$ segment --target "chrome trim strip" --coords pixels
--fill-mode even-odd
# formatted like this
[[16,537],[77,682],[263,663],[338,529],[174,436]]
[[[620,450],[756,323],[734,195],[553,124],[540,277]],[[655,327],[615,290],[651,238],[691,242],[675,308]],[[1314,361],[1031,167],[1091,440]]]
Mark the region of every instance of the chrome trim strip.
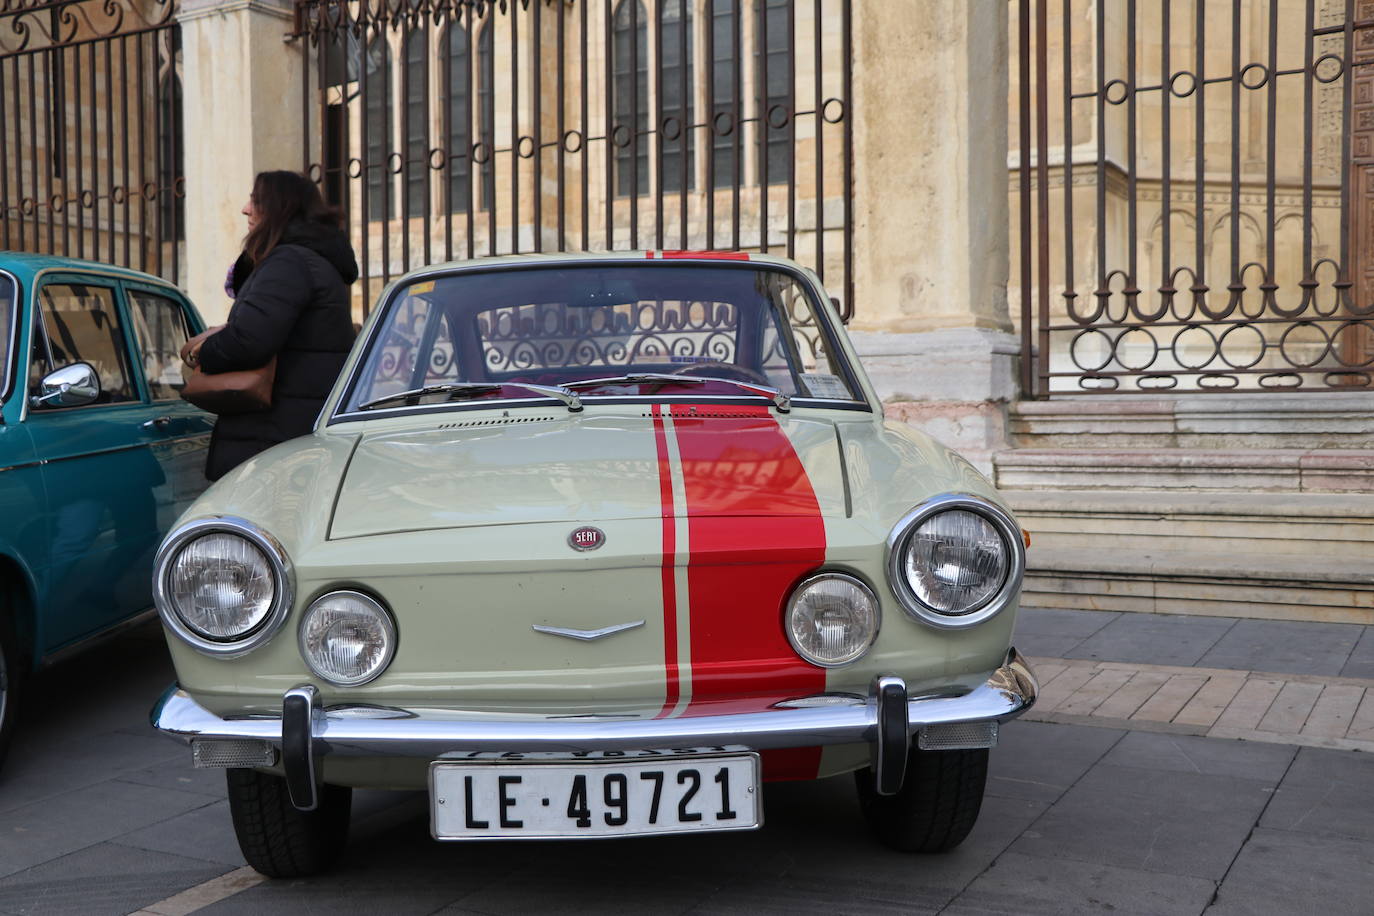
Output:
[[[910,618],[939,629],[964,629],[986,621],[1008,607],[1018,595],[1025,569],[1025,549],[1020,528],[1006,512],[984,499],[961,493],[945,493],[930,498],[905,515],[893,528],[888,538],[886,563],[890,588]],[[912,590],[903,569],[905,548],[908,540],[918,526],[931,516],[954,509],[966,510],[982,516],[996,527],[1009,552],[1007,576],[998,591],[982,605],[965,614],[955,615],[943,613],[921,601]]]
[[[579,751],[665,748],[737,744],[757,749],[877,742],[879,701],[872,693],[863,705],[779,708],[747,713],[661,719],[607,720],[570,719],[551,715],[543,718],[505,719],[474,712],[470,718],[440,717],[427,710],[406,710],[408,718],[380,719],[334,716],[326,709],[313,738],[321,743],[321,752],[344,756],[433,757],[453,751],[575,752]],[[934,724],[1009,720],[1027,711],[1035,701],[1039,686],[1024,659],[1012,648],[1002,666],[991,672],[985,683],[964,694],[911,697],[907,701],[908,735]],[[281,718],[224,718],[206,709],[175,683],[167,691],[149,715],[152,725],[171,737],[187,742],[197,738],[256,738],[280,746],[283,728]]]
[[[285,623],[294,601],[294,571],[285,550],[277,539],[265,530],[244,519],[232,516],[216,516],[192,520],[178,527],[165,538],[156,555],[153,570],[153,596],[158,612],[167,628],[192,647],[206,654],[223,658],[237,657],[249,652],[273,638]],[[174,609],[166,581],[170,564],[182,547],[193,539],[214,532],[227,532],[246,538],[262,550],[272,567],[277,586],[272,605],[263,623],[243,638],[235,641],[221,642],[208,639],[194,632]]]
[[532,625],[532,629],[537,632],[566,637],[586,641],[596,640],[611,635],[644,626],[646,621],[642,619],[636,621],[612,625],[596,629],[580,629],[568,627],[559,627],[540,625]]

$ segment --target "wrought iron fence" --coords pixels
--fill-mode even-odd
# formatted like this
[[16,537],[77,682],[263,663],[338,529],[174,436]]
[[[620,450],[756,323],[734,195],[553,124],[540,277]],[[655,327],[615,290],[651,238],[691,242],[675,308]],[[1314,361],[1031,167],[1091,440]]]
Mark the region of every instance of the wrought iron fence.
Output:
[[1374,182],[1374,4],[1369,0],[1020,0],[1013,11],[1018,20],[1019,217],[1021,326],[1023,341],[1023,390],[1036,395],[1104,392],[1368,390],[1374,383]]
[[157,273],[177,282],[182,279],[184,228],[179,27],[172,21],[176,0],[0,0],[0,248],[94,259]]
[[301,114],[308,126],[306,170],[345,213],[360,259],[364,311],[386,281],[409,269],[443,260],[533,252],[640,249],[742,249],[786,254],[817,270],[852,309],[852,139],[850,93],[850,0],[345,0],[298,0],[293,36],[306,50]]

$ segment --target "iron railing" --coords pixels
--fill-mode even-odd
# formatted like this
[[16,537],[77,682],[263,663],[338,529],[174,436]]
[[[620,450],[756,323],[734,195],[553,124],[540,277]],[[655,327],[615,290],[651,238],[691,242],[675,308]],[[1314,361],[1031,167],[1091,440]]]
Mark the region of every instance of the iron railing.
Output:
[[172,21],[176,0],[0,0],[0,249],[56,254],[110,262],[158,274],[176,282],[182,281],[184,228],[179,27]]
[[1374,261],[1368,250],[1374,227],[1374,118],[1356,116],[1374,109],[1374,68],[1369,68],[1374,5],[1370,0],[1164,0],[1018,0],[1019,106],[1019,267],[1024,391],[1034,396],[1096,392],[1361,390],[1374,386]]
[[852,309],[853,142],[850,97],[850,0],[360,0],[299,0],[292,35],[305,48],[301,116],[308,125],[306,169],[345,214],[359,257],[363,311],[385,282],[409,269],[444,260],[529,252],[640,249],[740,249],[784,253],[817,270]]

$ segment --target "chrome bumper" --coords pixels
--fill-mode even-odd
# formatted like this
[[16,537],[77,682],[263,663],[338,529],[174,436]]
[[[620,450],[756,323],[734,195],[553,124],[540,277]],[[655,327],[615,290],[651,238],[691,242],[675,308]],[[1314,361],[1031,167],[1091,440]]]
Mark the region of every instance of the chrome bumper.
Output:
[[[208,711],[177,685],[170,687],[151,712],[152,726],[184,742],[257,741],[279,749],[295,802],[313,801],[315,761],[322,755],[434,758],[457,751],[560,752],[697,747],[726,744],[761,749],[866,743],[874,746],[874,765],[881,792],[897,792],[911,739],[926,747],[925,736],[946,731],[939,727],[998,723],[1018,716],[1034,704],[1039,686],[1026,662],[1013,649],[985,683],[964,693],[909,696],[903,680],[890,676],[876,678],[867,698],[827,705],[775,707],[759,712],[656,719],[507,718],[371,707],[322,707],[317,689],[307,684],[286,693],[281,717],[224,718]],[[992,740],[963,746],[988,746],[995,741],[995,730],[989,729]]]

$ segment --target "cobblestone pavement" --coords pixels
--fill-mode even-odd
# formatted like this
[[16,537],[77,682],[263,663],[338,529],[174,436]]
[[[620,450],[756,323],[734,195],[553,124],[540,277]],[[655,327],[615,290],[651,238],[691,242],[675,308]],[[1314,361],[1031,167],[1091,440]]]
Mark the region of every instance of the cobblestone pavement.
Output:
[[951,855],[912,858],[889,852],[868,839],[847,778],[765,788],[766,826],[754,833],[584,843],[436,844],[429,839],[425,797],[413,794],[357,793],[348,855],[334,875],[306,881],[266,882],[244,866],[234,841],[220,772],[191,770],[187,750],[153,733],[146,724],[148,706],[172,677],[158,630],[145,628],[47,672],[34,683],[20,734],[0,779],[0,913],[516,913],[616,912],[686,913],[915,913],[1368,914],[1374,894],[1374,756],[1354,749],[1370,745],[1365,713],[1374,691],[1374,640],[1365,627],[1033,610],[1023,613],[1016,644],[1037,659],[1046,692],[1033,720],[1008,724],[995,752],[983,814],[968,841]]

